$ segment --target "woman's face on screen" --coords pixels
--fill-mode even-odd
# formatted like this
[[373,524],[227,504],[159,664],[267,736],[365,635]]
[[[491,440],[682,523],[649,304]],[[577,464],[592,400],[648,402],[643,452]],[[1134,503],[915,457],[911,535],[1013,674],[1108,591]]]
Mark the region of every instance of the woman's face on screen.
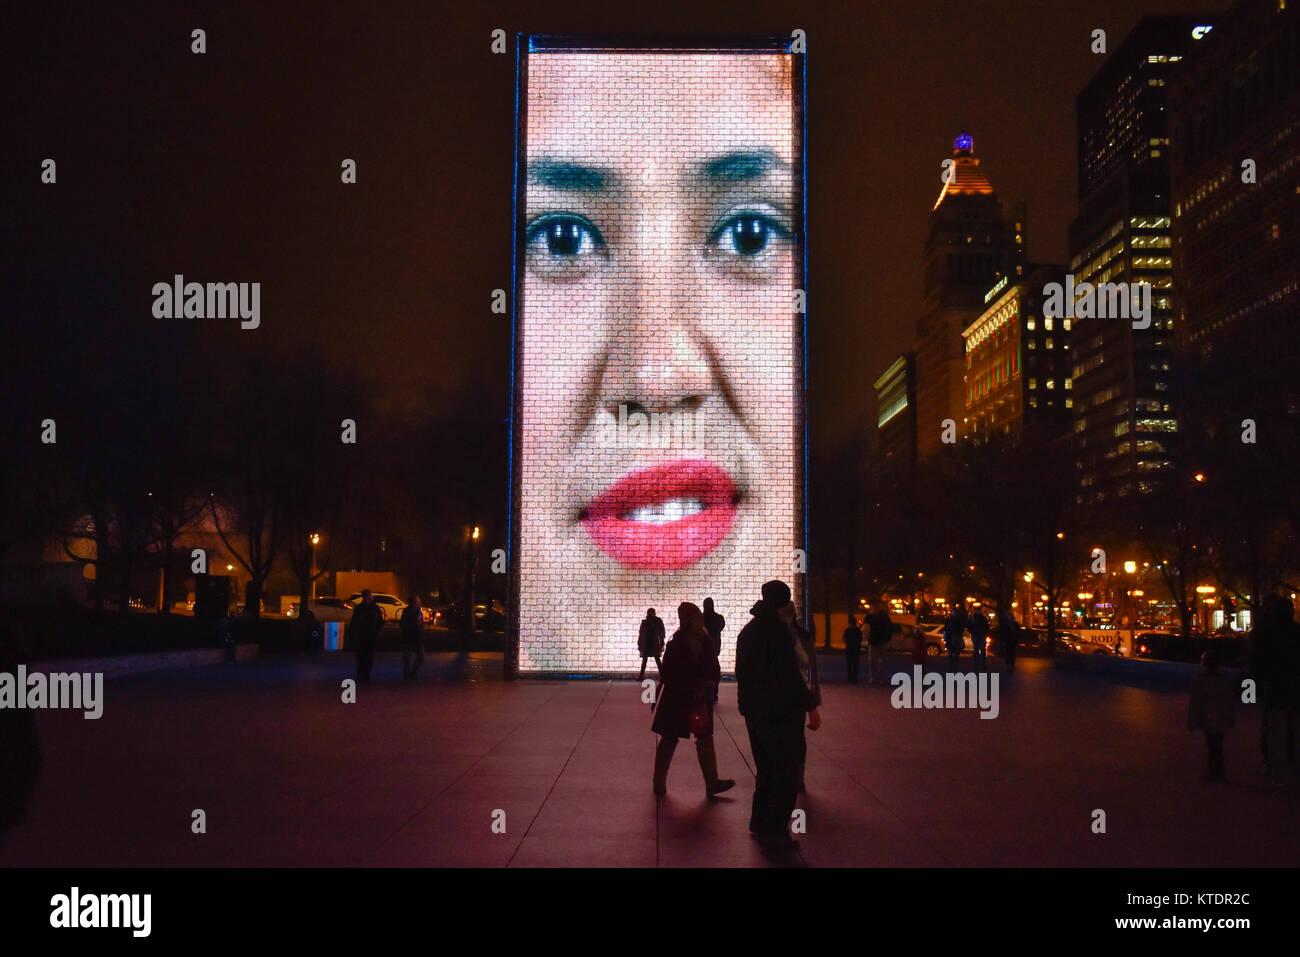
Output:
[[[789,572],[795,533],[796,464],[801,450],[795,406],[801,373],[793,305],[799,259],[798,158],[789,57],[771,54],[532,54],[528,55],[522,313],[521,664],[526,668],[530,635],[563,635],[581,627],[585,648],[611,628],[623,636],[647,605],[715,597],[723,614],[743,615],[764,579]],[[574,601],[585,608],[567,625],[555,606],[574,610]],[[544,602],[540,617],[530,623],[530,600]]]

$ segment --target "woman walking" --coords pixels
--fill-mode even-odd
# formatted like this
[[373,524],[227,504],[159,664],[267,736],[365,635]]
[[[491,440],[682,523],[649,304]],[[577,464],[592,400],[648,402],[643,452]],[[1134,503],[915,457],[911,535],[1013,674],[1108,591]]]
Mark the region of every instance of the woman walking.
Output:
[[654,794],[665,795],[667,774],[679,738],[695,737],[697,755],[706,787],[706,793],[711,797],[732,788],[735,783],[733,779],[719,779],[713,740],[713,703],[721,677],[719,661],[700,609],[692,603],[684,602],[678,608],[680,626],[667,645],[663,660],[663,686],[657,699],[652,730],[661,736],[656,752],[654,774]]

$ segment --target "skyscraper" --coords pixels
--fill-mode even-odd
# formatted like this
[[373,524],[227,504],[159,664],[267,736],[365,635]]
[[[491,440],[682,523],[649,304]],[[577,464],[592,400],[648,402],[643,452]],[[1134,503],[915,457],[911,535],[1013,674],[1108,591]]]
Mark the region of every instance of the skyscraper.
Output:
[[984,311],[984,295],[1001,275],[1019,276],[1024,266],[1024,207],[1005,217],[1002,203],[975,156],[972,136],[963,132],[955,139],[951,163],[929,220],[929,232],[924,251],[924,304],[916,335],[916,420],[918,457],[924,459],[941,448],[944,419],[953,419],[959,430],[965,410],[963,330]]
[[1149,326],[1137,329],[1128,317],[1100,316],[1076,319],[1072,330],[1074,435],[1082,503],[1093,504],[1153,493],[1170,467],[1169,438],[1177,431],[1171,391],[1174,336],[1169,171],[1169,134],[1166,85],[1169,74],[1212,25],[1206,18],[1187,16],[1145,16],[1079,94],[1077,105],[1080,207],[1070,229],[1070,272],[1078,283],[1149,283],[1152,287]]
[[1244,417],[1257,420],[1300,417],[1300,389],[1295,380],[1300,354],[1294,324],[1300,305],[1300,85],[1300,9],[1282,0],[1238,0],[1197,47],[1170,82],[1174,263],[1179,293],[1177,337],[1189,367],[1193,408],[1184,410],[1197,428],[1211,427],[1219,417],[1227,430],[1238,430]]

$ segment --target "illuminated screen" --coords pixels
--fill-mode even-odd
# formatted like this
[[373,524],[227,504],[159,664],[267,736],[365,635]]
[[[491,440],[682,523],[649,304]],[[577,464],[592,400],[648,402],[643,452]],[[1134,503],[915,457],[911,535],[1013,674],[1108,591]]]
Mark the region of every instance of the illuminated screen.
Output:
[[766,580],[780,577],[802,596],[803,576],[795,550],[804,548],[803,232],[802,59],[780,45],[739,49],[581,48],[533,39],[521,52],[517,213],[511,625],[520,673],[637,673],[637,626],[652,606],[673,635],[679,602],[712,599],[726,620],[721,657],[724,670],[734,668],[735,640]]

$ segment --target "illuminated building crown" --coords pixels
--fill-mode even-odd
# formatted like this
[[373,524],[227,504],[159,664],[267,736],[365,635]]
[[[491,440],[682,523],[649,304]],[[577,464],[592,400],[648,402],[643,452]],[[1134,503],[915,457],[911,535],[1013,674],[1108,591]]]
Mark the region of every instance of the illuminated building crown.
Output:
[[973,137],[963,130],[953,141],[953,158],[949,168],[944,168],[947,176],[940,194],[932,209],[937,209],[948,195],[993,195],[995,191],[988,179],[980,168],[980,162],[973,152]]

